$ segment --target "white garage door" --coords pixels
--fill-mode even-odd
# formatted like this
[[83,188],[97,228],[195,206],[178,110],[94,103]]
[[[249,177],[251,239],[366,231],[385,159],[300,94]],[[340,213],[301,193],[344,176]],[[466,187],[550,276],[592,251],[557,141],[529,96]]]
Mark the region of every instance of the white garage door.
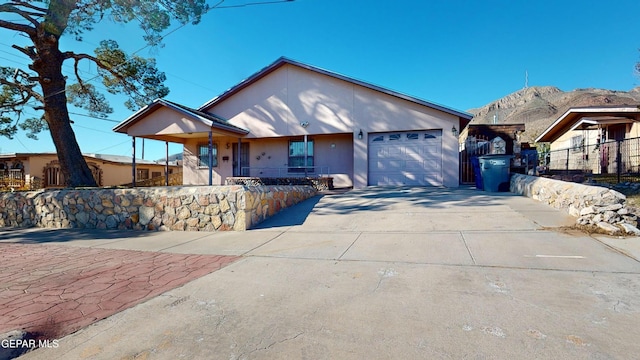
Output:
[[369,185],[421,185],[442,186],[442,130],[429,130],[425,131],[383,133],[369,133],[369,172],[368,181]]

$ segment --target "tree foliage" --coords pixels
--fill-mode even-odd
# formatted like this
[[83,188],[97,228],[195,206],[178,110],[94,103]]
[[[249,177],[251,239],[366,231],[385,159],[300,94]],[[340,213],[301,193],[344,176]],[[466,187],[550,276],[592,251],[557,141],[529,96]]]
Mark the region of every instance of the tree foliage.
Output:
[[[85,109],[94,116],[104,116],[113,111],[105,97],[91,81],[82,77],[78,64],[87,61],[95,64],[103,88],[110,93],[122,93],[127,95],[126,107],[134,110],[168,94],[168,88],[164,86],[165,75],[156,68],[155,60],[127,54],[120,48],[115,40],[108,39],[101,42],[94,54],[76,53],[72,51],[62,51],[59,47],[60,37],[72,37],[79,41],[101,21],[120,23],[136,22],[144,32],[144,41],[151,46],[161,46],[162,34],[175,21],[181,24],[197,24],[210,7],[203,0],[62,0],[16,1],[0,2],[0,27],[26,36],[29,45],[11,45],[15,50],[27,58],[29,67],[0,66],[0,136],[13,137],[20,127],[28,132],[28,136],[34,137],[41,131],[49,129],[59,156],[62,172],[69,186],[91,185],[91,181],[81,174],[73,163],[82,158],[71,127],[67,107],[68,103]],[[61,73],[63,63],[72,63],[75,75],[68,78]],[[43,115],[39,116],[27,116],[32,110]],[[72,147],[64,142],[73,142]]]

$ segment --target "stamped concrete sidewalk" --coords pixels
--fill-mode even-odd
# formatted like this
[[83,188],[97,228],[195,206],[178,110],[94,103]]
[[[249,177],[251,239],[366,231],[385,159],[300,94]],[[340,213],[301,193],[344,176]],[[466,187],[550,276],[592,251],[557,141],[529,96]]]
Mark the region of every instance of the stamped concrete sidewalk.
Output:
[[20,231],[0,234],[0,244],[105,251],[146,251],[152,254],[214,254],[241,257],[229,265],[118,313],[59,340],[58,348],[39,349],[22,356],[26,359],[72,358],[77,359],[147,358],[152,359],[262,359],[285,358],[333,359],[460,358],[501,359],[524,358],[573,359],[596,358],[624,359],[640,351],[635,334],[640,318],[640,302],[636,296],[640,285],[640,245],[637,238],[620,239],[565,231],[561,226],[573,224],[574,218],[530,199],[506,193],[485,193],[469,189],[389,188],[368,188],[306,201],[265,222],[257,229],[241,233],[135,233],[64,231]]
[[[15,330],[22,332],[21,338],[40,340],[61,338],[91,324],[221,268],[236,260],[236,256],[202,255],[190,255],[96,248],[86,248],[47,244],[20,244],[0,242],[0,334],[10,333]],[[51,241],[57,236],[71,240],[78,231],[27,231],[5,230],[0,235],[0,241],[9,239],[18,234],[23,238],[30,238],[35,243]],[[0,360],[12,351],[3,347],[0,351]],[[95,233],[97,239],[105,234]]]

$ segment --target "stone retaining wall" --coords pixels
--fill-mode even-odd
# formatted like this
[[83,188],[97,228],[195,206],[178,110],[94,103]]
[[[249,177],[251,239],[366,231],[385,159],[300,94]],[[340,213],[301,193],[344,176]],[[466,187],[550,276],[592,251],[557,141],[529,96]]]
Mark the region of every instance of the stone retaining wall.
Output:
[[626,207],[626,196],[619,192],[605,187],[585,185],[577,183],[520,174],[512,174],[510,184],[510,192],[526,196],[545,203],[557,209],[561,209],[576,217],[578,225],[594,225],[612,234],[622,231],[636,235],[640,234],[640,230],[637,229],[637,216]]
[[277,185],[306,185],[313,186],[318,191],[334,190],[333,177],[256,177],[228,177],[225,181],[225,185],[239,185],[254,186]]
[[235,186],[158,187],[152,188],[118,189],[89,189],[83,190],[69,189],[45,191],[5,193],[0,194],[0,227],[84,228],[150,230],[201,231],[247,230],[283,209],[314,196],[317,192],[310,186]]

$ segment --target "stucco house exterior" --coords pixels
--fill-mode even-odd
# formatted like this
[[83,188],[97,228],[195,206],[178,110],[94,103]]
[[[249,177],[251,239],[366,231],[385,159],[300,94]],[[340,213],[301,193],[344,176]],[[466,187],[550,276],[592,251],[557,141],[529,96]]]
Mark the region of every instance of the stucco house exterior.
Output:
[[[65,186],[56,153],[6,153],[0,155],[0,190],[21,189],[58,188]],[[82,154],[99,186],[113,186],[129,184],[132,178],[131,158],[126,156],[102,154]],[[138,165],[136,172],[136,181],[140,182],[165,175],[166,164],[148,160],[135,159]],[[169,173],[177,173],[182,170],[175,161],[169,164]]]
[[459,185],[458,133],[472,118],[471,114],[429,102],[286,58],[281,58],[198,108],[192,108],[162,99],[156,100],[114,127],[114,131],[137,138],[141,137],[184,144],[183,184],[215,185],[224,184],[227,178],[236,176],[266,177],[329,176],[336,187],[363,187],[369,185],[425,185],[455,187]]
[[578,107],[569,109],[557,119],[534,140],[538,143],[545,142],[550,143],[550,165],[554,168],[573,170],[583,170],[596,174],[603,174],[621,172],[640,172],[640,155],[638,139],[640,138],[640,109],[637,105],[621,106]]

